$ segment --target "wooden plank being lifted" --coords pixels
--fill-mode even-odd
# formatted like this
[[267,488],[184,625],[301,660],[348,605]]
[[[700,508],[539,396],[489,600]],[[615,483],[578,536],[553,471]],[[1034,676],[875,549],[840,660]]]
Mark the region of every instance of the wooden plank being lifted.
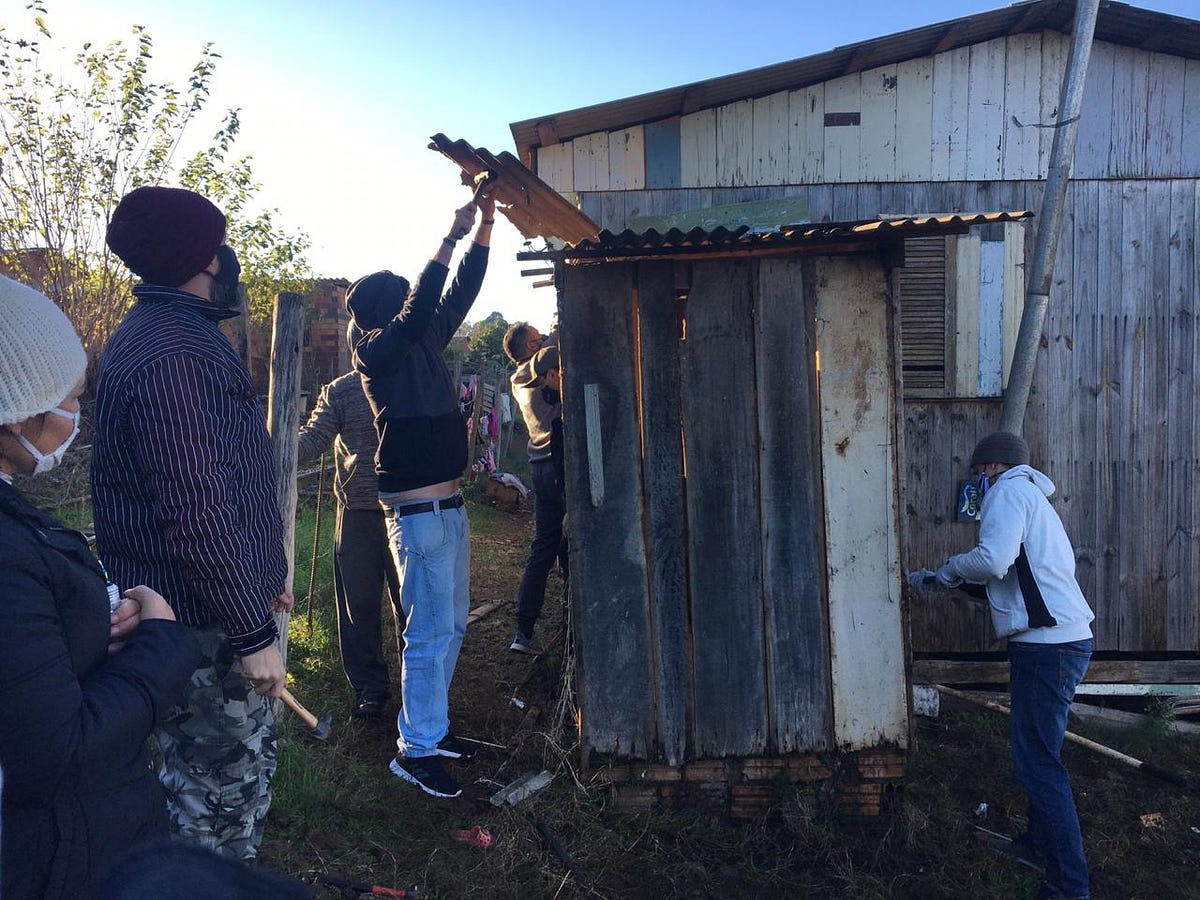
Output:
[[[1088,683],[1137,683],[1158,684],[1181,683],[1187,684],[1200,683],[1200,659],[1152,660],[1102,660],[1092,659],[1084,681]],[[967,684],[980,683],[1006,683],[1009,678],[1009,664],[1006,660],[985,661],[963,660],[924,659],[912,661],[912,676],[914,683]]]
[[526,238],[555,237],[572,244],[587,239],[595,239],[599,232],[598,226],[529,170],[517,159],[505,151],[493,156],[486,148],[475,148],[463,140],[453,141],[441,133],[431,136],[430,147],[458,164],[464,170],[464,183],[468,183],[479,172],[489,170],[498,175],[494,191],[499,204],[498,211],[509,219]]

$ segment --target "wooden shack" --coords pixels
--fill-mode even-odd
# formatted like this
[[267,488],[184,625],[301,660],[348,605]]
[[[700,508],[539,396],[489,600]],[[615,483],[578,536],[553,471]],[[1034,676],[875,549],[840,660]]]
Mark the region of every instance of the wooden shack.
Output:
[[571,592],[584,765],[613,779],[619,798],[638,800],[717,796],[736,813],[751,814],[777,795],[776,781],[836,778],[844,810],[877,813],[888,790],[901,781],[909,735],[906,618],[900,578],[900,402],[894,274],[903,261],[904,239],[967,232],[968,222],[1000,223],[1020,217],[997,214],[780,228],[763,234],[746,229],[610,235],[530,258],[555,259],[563,365],[568,509],[572,547]]
[[[1196,342],[1200,267],[1200,22],[1104,0],[1100,6],[1051,296],[1024,429],[1037,463],[1059,486],[1054,502],[1078,551],[1078,577],[1095,611],[1096,656],[1088,679],[1115,681],[1200,681],[1200,531],[1195,526],[1200,503],[1200,342]],[[775,222],[864,220],[906,212],[1039,208],[1076,5],[1070,0],[1035,0],[838,48],[816,55],[678,87],[646,86],[649,93],[512,124],[518,157],[603,228],[615,232]],[[988,225],[974,234],[910,239],[898,288],[903,375],[906,569],[935,564],[974,542],[974,525],[954,521],[956,491],[975,441],[997,426],[1037,222]],[[912,646],[924,678],[976,681],[1007,678],[985,611],[972,605],[913,601]]]

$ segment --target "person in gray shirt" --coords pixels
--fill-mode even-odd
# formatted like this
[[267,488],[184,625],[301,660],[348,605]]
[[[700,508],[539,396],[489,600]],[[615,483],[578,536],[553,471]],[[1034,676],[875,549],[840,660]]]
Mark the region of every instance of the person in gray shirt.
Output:
[[[386,590],[396,621],[398,651],[402,650],[403,614],[399,601],[399,583],[388,540],[385,513],[378,499],[378,483],[374,459],[379,443],[372,410],[363,389],[360,373],[351,370],[323,388],[314,409],[299,434],[298,457],[301,461],[315,458],[333,447],[335,466],[333,489],[336,500],[336,520],[334,544],[334,586],[340,650],[345,674],[355,694],[352,715],[365,719],[378,719],[390,694],[389,670],[383,655],[381,601]],[[362,334],[351,321],[346,332],[351,350]]]

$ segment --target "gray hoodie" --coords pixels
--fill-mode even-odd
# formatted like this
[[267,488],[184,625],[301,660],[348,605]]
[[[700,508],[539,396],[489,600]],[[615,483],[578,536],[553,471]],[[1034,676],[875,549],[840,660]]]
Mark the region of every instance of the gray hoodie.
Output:
[[1074,552],[1060,519],[1047,499],[1056,491],[1053,483],[1044,473],[1023,464],[1001,473],[983,498],[978,546],[970,551],[953,557],[947,562],[952,571],[967,582],[986,584],[996,637],[1031,643],[1064,643],[1092,638],[1090,622],[1095,618],[1076,580]]
[[547,388],[544,379],[545,372],[559,367],[558,348],[552,345],[541,349],[530,359],[520,363],[510,379],[513,395],[519,406],[529,434],[528,450],[530,462],[550,458],[553,421],[562,415],[561,399],[556,391]]

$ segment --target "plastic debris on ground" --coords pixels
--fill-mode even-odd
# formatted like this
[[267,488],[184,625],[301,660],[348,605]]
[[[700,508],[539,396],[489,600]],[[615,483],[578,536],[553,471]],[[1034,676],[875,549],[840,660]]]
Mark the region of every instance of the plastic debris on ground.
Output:
[[528,773],[503,788],[490,798],[491,804],[498,808],[507,805],[513,806],[552,782],[554,776],[547,770],[535,773]]

